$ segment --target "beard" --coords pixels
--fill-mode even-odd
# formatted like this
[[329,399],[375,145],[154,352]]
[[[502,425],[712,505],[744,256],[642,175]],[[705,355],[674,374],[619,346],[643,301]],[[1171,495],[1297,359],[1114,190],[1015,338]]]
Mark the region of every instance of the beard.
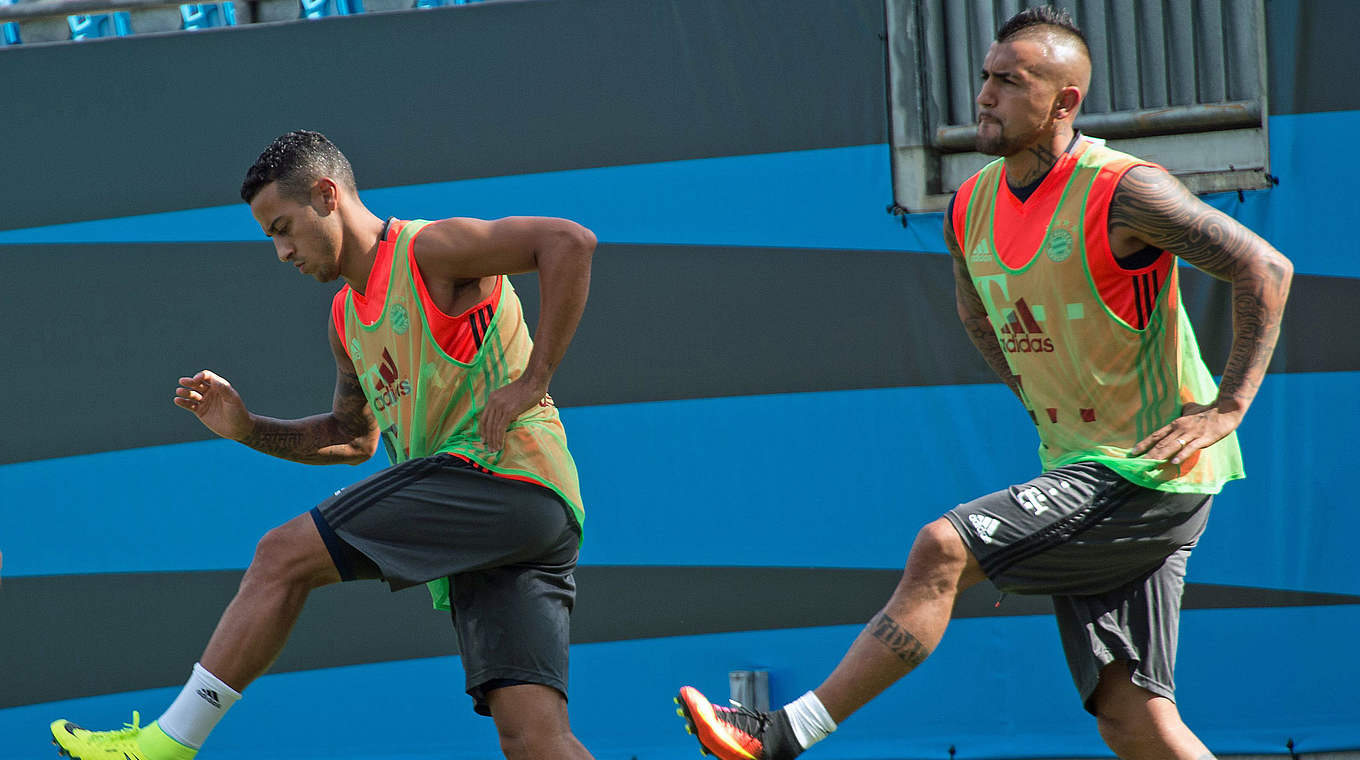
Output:
[[979,122],[975,138],[975,150],[982,154],[1001,157],[1013,156],[1029,148],[1049,135],[1054,128],[1054,121],[1051,114],[1036,122],[1028,122],[1021,119],[1014,119],[1008,123],[999,121],[994,118]]
[[[1004,126],[1001,122],[991,120],[979,123],[975,139],[975,150],[985,155],[998,156],[1003,157],[1013,155],[1023,149],[1025,141],[1006,134]],[[984,133],[984,127],[988,128]]]

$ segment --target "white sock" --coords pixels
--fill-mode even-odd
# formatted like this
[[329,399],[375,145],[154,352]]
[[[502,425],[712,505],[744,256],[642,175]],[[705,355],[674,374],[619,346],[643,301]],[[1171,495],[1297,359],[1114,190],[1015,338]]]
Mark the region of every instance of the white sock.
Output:
[[242,696],[200,665],[195,663],[192,674],[180,694],[157,722],[160,728],[173,739],[193,749],[199,749],[228,709]]
[[788,718],[798,742],[805,750],[837,729],[837,725],[814,692],[810,691],[783,708]]

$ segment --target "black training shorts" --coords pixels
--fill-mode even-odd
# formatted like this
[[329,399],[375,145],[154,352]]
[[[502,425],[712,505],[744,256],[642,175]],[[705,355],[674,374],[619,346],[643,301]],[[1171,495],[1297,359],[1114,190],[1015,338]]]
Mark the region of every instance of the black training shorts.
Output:
[[485,694],[500,686],[526,683],[543,684],[567,694],[569,621],[575,595],[574,577],[580,533],[572,512],[555,492],[538,485],[490,475],[451,455],[440,454],[403,462],[340,491],[313,510],[311,514],[343,580],[381,578],[395,591],[445,577],[450,578],[450,601],[469,693],[479,714],[490,715]]

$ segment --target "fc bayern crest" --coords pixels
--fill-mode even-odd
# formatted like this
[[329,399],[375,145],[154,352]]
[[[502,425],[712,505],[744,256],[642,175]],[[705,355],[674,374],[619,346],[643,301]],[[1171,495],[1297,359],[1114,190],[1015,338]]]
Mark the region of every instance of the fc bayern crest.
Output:
[[408,313],[404,306],[400,304],[395,304],[393,310],[391,317],[391,325],[394,332],[398,335],[404,335],[409,328],[410,322]]
[[1060,263],[1070,257],[1073,247],[1073,238],[1071,232],[1066,229],[1059,228],[1052,231],[1049,235],[1046,242],[1047,255],[1054,263]]

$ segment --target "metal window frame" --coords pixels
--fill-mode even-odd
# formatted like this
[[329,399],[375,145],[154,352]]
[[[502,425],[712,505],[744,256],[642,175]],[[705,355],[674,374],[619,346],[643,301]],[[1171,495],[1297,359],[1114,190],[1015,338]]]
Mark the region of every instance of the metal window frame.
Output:
[[[1266,188],[1273,184],[1269,162],[1265,0],[1057,0],[1054,4],[1073,13],[1089,39],[1093,61],[1093,85],[1075,125],[1086,134],[1107,139],[1111,147],[1162,164],[1196,193]],[[1048,4],[1040,0],[885,0],[889,129],[895,209],[905,213],[942,211],[956,187],[993,158],[973,151],[975,82],[985,53],[998,26],[1023,7]],[[1135,43],[1121,42],[1115,32],[1134,30]]]

